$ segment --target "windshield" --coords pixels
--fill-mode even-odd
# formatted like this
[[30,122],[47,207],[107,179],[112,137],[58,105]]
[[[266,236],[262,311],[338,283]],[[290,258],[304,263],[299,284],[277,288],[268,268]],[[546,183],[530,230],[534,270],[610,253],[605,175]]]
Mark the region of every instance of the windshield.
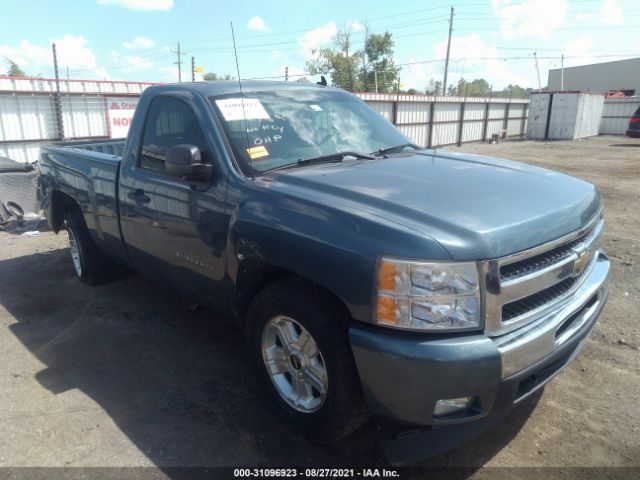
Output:
[[[367,153],[410,142],[405,136],[373,109],[354,96],[342,91],[309,88],[305,89],[292,88],[277,91],[249,92],[245,95],[244,112],[239,94],[211,97],[211,102],[217,110],[224,128],[245,173],[260,173],[305,159],[347,151]],[[246,115],[247,132],[243,122]]]

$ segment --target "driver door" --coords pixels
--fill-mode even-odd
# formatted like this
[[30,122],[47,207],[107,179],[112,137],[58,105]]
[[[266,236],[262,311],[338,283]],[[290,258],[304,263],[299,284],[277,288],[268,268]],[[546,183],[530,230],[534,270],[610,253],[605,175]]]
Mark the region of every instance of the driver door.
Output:
[[199,303],[218,306],[223,304],[224,255],[228,218],[225,212],[226,176],[215,170],[211,181],[193,184],[168,173],[165,168],[165,159],[168,148],[181,144],[192,144],[200,149],[203,162],[215,164],[212,157],[213,150],[203,134],[202,126],[189,99],[164,95],[154,98],[149,107],[141,141],[134,166],[129,166],[121,172],[120,187],[120,201],[122,229],[129,256],[136,269],[145,276],[175,287],[188,294]]

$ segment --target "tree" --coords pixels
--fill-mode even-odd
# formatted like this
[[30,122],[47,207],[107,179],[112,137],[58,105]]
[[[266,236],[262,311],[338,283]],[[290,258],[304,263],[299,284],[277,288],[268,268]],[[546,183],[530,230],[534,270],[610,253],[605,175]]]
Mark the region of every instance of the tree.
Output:
[[433,79],[430,79],[426,87],[425,88],[425,94],[430,95],[442,95],[442,81],[437,81]]
[[500,97],[526,98],[528,98],[533,90],[532,88],[528,87],[529,88],[522,87],[518,85],[513,85],[509,84],[507,87],[500,91],[495,93],[495,96]]
[[214,72],[208,72],[203,75],[203,80],[208,81],[230,80],[236,80],[234,79],[236,78],[229,74],[223,74],[225,75],[218,74]]
[[484,79],[476,79],[470,82],[461,77],[456,86],[450,86],[448,90],[450,95],[473,97],[487,97],[491,92],[491,85]]
[[376,91],[376,83],[378,92],[393,92],[398,82],[399,74],[399,68],[394,64],[392,34],[388,32],[381,34],[375,34],[367,35],[364,50],[353,51],[350,31],[346,28],[340,30],[334,39],[334,44],[332,48],[323,48],[313,51],[314,58],[307,62],[307,70],[312,74],[330,74],[332,85],[352,91],[363,91],[367,92]]
[[360,73],[360,78],[362,85],[362,90],[368,92],[376,90],[376,80],[377,82],[377,91],[382,93],[393,91],[395,85],[397,84],[400,70],[395,64],[393,59],[394,45],[391,32],[383,32],[385,33],[367,35],[364,51],[365,64]]
[[25,72],[12,60],[8,58],[6,58],[6,60],[9,66],[7,73],[8,76],[12,76],[17,77],[26,76]]
[[332,85],[352,91],[359,90],[360,84],[357,80],[357,74],[361,60],[362,51],[352,52],[351,32],[347,27],[338,32],[334,38],[334,48],[327,48],[315,49],[311,52],[315,57],[311,60],[307,61],[307,69],[309,73],[314,75],[323,74],[330,74]]

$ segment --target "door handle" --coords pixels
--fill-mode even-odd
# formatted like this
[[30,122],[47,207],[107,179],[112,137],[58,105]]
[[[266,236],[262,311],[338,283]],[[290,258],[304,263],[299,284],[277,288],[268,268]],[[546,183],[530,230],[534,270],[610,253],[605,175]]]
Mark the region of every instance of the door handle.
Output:
[[129,199],[133,200],[136,204],[140,205],[148,203],[151,201],[151,198],[146,195],[145,195],[144,191],[140,189],[136,189],[135,191],[129,193],[128,195]]

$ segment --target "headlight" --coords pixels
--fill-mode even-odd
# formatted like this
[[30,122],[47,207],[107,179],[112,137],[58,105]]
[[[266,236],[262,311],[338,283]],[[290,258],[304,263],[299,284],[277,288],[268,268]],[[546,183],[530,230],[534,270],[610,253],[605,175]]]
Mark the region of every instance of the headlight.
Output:
[[437,331],[480,328],[481,305],[477,265],[472,262],[459,263],[441,262],[423,262],[393,259],[382,257],[379,262],[377,272],[376,307],[376,322],[381,325],[413,330],[433,330]]

